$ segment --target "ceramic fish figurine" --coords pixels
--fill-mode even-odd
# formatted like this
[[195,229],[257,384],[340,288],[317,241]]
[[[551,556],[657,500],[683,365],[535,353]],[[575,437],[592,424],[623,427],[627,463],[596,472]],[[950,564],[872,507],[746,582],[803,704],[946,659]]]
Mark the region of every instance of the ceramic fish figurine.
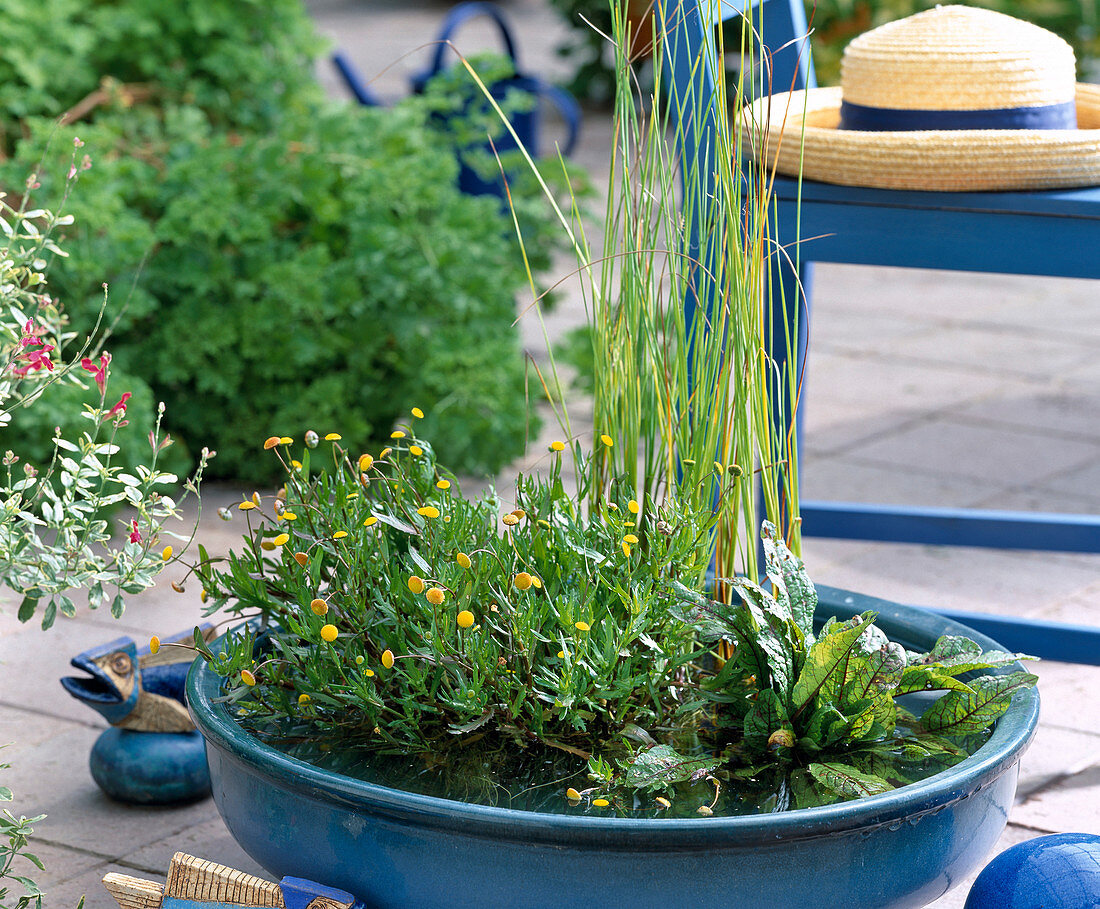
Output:
[[[68,693],[98,712],[113,726],[125,729],[153,732],[193,732],[195,728],[185,706],[183,693],[187,672],[195,654],[189,649],[164,646],[155,654],[147,647],[139,651],[134,641],[125,637],[87,650],[71,660],[71,665],[87,673],[89,677],[65,677],[60,681]],[[163,643],[190,642],[194,634],[189,631],[168,639]],[[201,630],[208,641],[214,634],[213,626],[204,625]]]
[[[171,805],[194,801],[210,795],[210,780],[203,739],[194,726],[183,700],[186,675],[195,655],[191,648],[162,646],[155,654],[147,647],[139,651],[133,639],[122,638],[80,653],[70,664],[87,673],[86,677],[62,677],[62,686],[74,697],[97,711],[112,725],[97,738],[89,756],[89,767],[94,781],[109,797],[126,803],[149,805]],[[193,630],[173,637],[163,643],[190,643],[195,639]],[[199,629],[206,640],[212,639],[216,630],[207,624]]]
[[269,909],[364,909],[350,893],[301,879],[286,877],[278,884],[205,860],[176,852],[171,862],[166,881],[163,887],[155,882],[111,872],[103,878],[103,884],[122,909],[229,909],[233,907],[265,907]]

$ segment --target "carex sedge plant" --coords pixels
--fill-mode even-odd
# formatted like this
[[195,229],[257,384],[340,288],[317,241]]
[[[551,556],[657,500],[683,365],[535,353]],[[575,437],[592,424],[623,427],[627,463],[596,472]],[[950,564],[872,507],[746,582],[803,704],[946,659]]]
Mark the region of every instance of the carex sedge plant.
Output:
[[[578,205],[563,213],[546,192],[573,247],[592,340],[594,425],[586,488],[589,506],[597,509],[611,478],[623,478],[646,500],[673,495],[694,511],[712,513],[711,531],[700,539],[700,564],[714,565],[717,577],[759,576],[757,533],[763,515],[780,527],[791,550],[800,552],[797,469],[792,423],[799,389],[798,374],[768,348],[770,336],[778,340],[780,354],[793,350],[798,331],[781,305],[771,306],[770,270],[775,257],[789,254],[776,248],[771,220],[770,177],[765,164],[753,163],[729,114],[755,93],[751,57],[758,43],[747,20],[736,84],[727,85],[721,62],[727,52],[721,35],[703,35],[700,47],[685,41],[677,5],[661,0],[655,4],[652,41],[643,43],[663,50],[653,55],[645,93],[628,49],[637,45],[621,4],[611,3],[616,73],[613,144],[606,211],[598,240],[590,243]],[[543,383],[566,433],[575,434],[566,410],[551,390],[562,386],[551,359],[552,377]],[[703,0],[703,21],[712,1]],[[718,595],[730,596],[720,581]]]

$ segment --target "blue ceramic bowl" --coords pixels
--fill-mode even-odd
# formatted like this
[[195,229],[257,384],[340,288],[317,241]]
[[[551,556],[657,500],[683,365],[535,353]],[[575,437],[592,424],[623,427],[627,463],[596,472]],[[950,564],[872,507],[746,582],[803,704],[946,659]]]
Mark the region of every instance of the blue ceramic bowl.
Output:
[[[606,909],[861,909],[920,907],[938,897],[982,862],[1005,827],[1016,788],[1019,758],[1035,733],[1040,699],[1035,691],[1020,692],[983,747],[953,768],[899,790],[837,805],[765,815],[687,819],[637,819],[564,816],[481,806],[385,788],[317,768],[272,749],[245,733],[219,703],[220,679],[197,660],[190,673],[187,693],[194,720],[206,739],[214,798],[231,834],[250,855],[275,876],[300,876],[353,892],[372,909]],[[941,634],[966,634],[990,649],[999,645],[964,626],[928,612],[838,590],[820,587],[819,618],[846,618],[870,609],[879,613],[878,625],[893,639],[914,650],[928,650]]]

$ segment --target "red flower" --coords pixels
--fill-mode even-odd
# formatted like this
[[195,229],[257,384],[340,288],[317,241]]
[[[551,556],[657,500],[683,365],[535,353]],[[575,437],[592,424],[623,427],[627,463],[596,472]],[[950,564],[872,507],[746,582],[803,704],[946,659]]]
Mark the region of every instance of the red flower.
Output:
[[132,397],[132,393],[126,392],[122,396],[119,402],[110,409],[105,416],[104,420],[114,417],[122,417],[125,413],[128,400]]
[[[43,369],[50,371],[55,367],[48,354],[55,349],[52,345],[45,344],[37,335],[44,334],[44,329],[38,328],[32,321],[28,321],[24,326],[20,344],[23,349],[14,357],[12,371],[16,376],[24,377],[34,370]],[[14,363],[21,363],[17,367]]]
[[112,358],[109,353],[104,353],[101,357],[99,366],[96,365],[94,361],[89,358],[83,358],[81,361],[82,368],[91,373],[101,394],[105,393],[107,378],[108,366]]
[[139,543],[143,540],[138,529],[137,520],[133,519],[131,522],[131,531],[129,535],[129,541],[132,543]]

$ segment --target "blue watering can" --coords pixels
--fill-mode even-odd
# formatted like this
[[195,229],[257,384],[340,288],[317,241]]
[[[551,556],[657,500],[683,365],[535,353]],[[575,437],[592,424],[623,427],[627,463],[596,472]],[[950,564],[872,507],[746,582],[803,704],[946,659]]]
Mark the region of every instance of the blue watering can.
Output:
[[[494,100],[502,103],[511,92],[520,92],[532,99],[531,104],[509,114],[509,120],[520,141],[534,158],[538,155],[543,103],[548,102],[556,108],[566,125],[567,136],[560,150],[565,157],[572,153],[579,135],[581,116],[579,105],[569,93],[539,78],[520,69],[512,31],[501,9],[492,3],[477,1],[459,4],[451,9],[445,20],[429,67],[411,77],[412,92],[420,94],[431,79],[445,70],[444,58],[447,47],[460,27],[472,18],[485,16],[493,20],[499,29],[505,53],[512,63],[514,75],[494,82],[487,87]],[[338,51],[333,56],[333,62],[347,86],[359,103],[369,106],[381,106],[379,99],[371,92],[346,54]],[[499,177],[489,180],[484,179],[460,159],[459,188],[467,194],[476,195],[493,194],[505,200],[506,196],[503,180]],[[519,147],[508,131],[486,147],[490,152],[502,155]]]

